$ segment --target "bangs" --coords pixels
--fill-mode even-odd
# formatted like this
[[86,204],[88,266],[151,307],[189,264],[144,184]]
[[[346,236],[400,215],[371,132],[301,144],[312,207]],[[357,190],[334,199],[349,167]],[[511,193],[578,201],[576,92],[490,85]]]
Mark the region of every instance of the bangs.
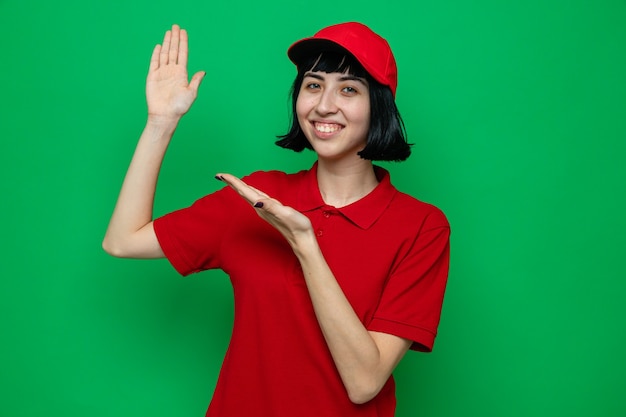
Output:
[[305,149],[313,149],[303,132],[298,121],[297,110],[298,97],[301,90],[305,74],[310,71],[317,72],[346,74],[351,76],[365,79],[369,84],[369,94],[371,115],[366,147],[357,153],[363,159],[374,161],[402,161],[408,158],[411,152],[410,145],[406,139],[406,134],[403,123],[396,105],[394,96],[390,88],[375,81],[357,60],[348,52],[344,50],[330,50],[326,49],[304,56],[298,56],[297,67],[298,73],[292,85],[290,94],[291,100],[290,129],[285,135],[277,136],[276,146],[299,152]]
[[346,52],[332,51],[323,51],[319,54],[310,56],[301,63],[300,68],[301,72],[313,71],[314,72],[337,73],[348,74],[355,77],[364,78],[369,81],[371,77],[358,61],[350,54]]

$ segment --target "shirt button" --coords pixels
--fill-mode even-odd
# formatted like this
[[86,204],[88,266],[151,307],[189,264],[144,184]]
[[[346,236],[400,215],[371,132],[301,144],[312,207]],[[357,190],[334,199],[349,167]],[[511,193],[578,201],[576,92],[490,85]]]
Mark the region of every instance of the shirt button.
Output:
[[320,237],[323,235],[323,231],[320,229],[318,229],[316,233],[317,236]]
[[331,215],[329,211],[323,211],[323,215],[325,218],[329,218],[330,216]]

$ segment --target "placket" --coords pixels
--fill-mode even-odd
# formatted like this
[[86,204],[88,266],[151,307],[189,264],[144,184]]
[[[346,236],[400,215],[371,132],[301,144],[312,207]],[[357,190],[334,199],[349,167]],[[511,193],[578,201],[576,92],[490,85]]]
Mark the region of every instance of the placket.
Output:
[[320,215],[318,216],[318,220],[315,225],[315,233],[318,240],[323,238],[328,232],[332,230],[333,221],[336,216],[340,214],[336,208],[332,206],[325,205],[320,208]]

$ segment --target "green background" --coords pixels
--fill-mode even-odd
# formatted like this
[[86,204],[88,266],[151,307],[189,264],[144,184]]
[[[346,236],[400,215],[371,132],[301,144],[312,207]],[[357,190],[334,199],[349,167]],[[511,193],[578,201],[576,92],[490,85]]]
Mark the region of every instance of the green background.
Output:
[[299,1],[85,1],[35,2],[0,0],[1,51],[0,150],[1,185],[0,342],[0,416],[202,416],[207,406],[228,340],[232,318],[232,295],[226,275],[215,270],[181,280],[166,261],[115,260],[101,250],[101,241],[128,163],[145,120],[144,82],[151,50],[173,22],[188,28],[191,41],[190,71],[207,70],[199,98],[181,124],[166,158],[157,195],[157,215],[176,209],[221,186],[212,177],[217,170],[242,175],[258,169],[299,170],[312,164],[312,153],[295,154],[273,146],[274,135],[287,131],[288,90],[296,72],[284,54],[290,43],[326,25],[349,20],[364,21],[392,43],[401,72],[397,101],[415,146],[413,156],[403,164],[386,164],[397,187],[444,209],[453,227],[450,280],[437,342],[433,354],[409,353],[398,368],[398,416],[626,416],[626,282],[626,2],[621,0],[431,1],[364,1],[353,3]]

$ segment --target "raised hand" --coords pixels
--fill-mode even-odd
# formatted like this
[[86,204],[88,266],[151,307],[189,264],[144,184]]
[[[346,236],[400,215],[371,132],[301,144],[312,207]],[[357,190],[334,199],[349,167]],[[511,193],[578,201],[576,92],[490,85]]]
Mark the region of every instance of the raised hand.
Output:
[[189,82],[187,69],[188,51],[188,38],[186,30],[182,29],[177,25],[173,25],[165,34],[162,45],[156,45],[153,51],[150,63],[146,86],[146,92],[149,117],[179,118],[187,112],[196,99],[199,86],[205,74],[203,71],[195,73]]

